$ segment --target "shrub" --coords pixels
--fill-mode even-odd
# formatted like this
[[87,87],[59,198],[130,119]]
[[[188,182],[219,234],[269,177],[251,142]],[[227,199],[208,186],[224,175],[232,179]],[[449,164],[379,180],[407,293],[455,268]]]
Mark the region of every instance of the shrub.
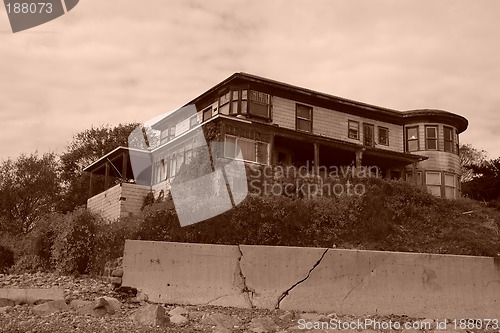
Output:
[[14,252],[9,248],[2,245],[0,245],[0,273],[7,273],[8,269],[12,267],[14,264]]
[[64,224],[61,228],[55,240],[53,247],[52,255],[55,262],[55,267],[58,272],[62,274],[81,274],[89,272],[91,259],[94,248],[96,228],[98,224],[104,222],[97,216],[84,209],[80,209],[67,214],[64,219]]
[[93,253],[90,265],[90,273],[101,275],[104,271],[104,267],[106,262],[123,256],[124,246],[126,239],[135,239],[139,226],[139,218],[135,217],[129,217],[121,219],[109,224],[98,224],[94,242]]

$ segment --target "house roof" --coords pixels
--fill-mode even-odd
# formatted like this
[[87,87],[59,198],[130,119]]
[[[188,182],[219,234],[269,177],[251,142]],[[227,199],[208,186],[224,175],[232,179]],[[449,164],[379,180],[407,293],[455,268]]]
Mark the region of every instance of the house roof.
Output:
[[[460,133],[466,130],[468,123],[467,119],[459,115],[446,111],[434,109],[425,109],[402,111],[373,105],[353,100],[332,95],[262,77],[246,73],[240,72],[232,75],[206,91],[202,94],[185,104],[185,106],[194,104],[198,106],[208,99],[218,96],[231,85],[249,85],[255,87],[255,89],[261,88],[274,94],[291,98],[295,100],[304,101],[314,105],[323,106],[345,112],[371,118],[380,119],[385,121],[403,125],[407,123],[411,123],[424,118],[446,123],[456,127]],[[153,128],[158,124],[171,117],[176,113],[172,112],[163,119],[154,124]]]

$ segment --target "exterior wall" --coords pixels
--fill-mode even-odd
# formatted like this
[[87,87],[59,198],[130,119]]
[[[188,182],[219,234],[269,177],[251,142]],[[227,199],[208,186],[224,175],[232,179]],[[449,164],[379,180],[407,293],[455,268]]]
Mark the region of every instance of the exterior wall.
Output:
[[[312,134],[333,138],[362,145],[363,143],[363,123],[374,125],[375,133],[375,147],[392,151],[400,152],[404,152],[403,139],[403,126],[348,114],[326,108],[309,105],[313,108],[312,115],[312,125],[313,129]],[[296,128],[295,122],[296,106],[296,101],[274,96],[272,99],[272,123],[285,128],[295,130]],[[359,122],[359,139],[352,139],[348,137],[348,121],[350,120]],[[378,144],[379,140],[378,135],[378,127],[384,127],[389,129],[389,146]],[[303,102],[298,104],[306,105]]]
[[[456,128],[438,123],[424,123],[420,122],[407,124],[405,128],[406,133],[406,127],[413,127],[418,126],[419,150],[410,152],[414,154],[428,157],[428,159],[417,163],[417,171],[420,172],[422,184],[429,185],[429,173],[440,172],[441,178],[440,191],[436,188],[433,193],[442,197],[457,198],[461,196],[460,183],[460,178],[461,172],[459,156],[455,153],[456,149],[455,146],[456,142],[454,142],[453,152],[444,152],[444,127],[451,127],[455,133]],[[426,150],[426,135],[425,130],[426,126],[437,126],[438,130],[437,141],[437,150]],[[451,189],[446,190],[446,186],[451,187],[449,178],[454,177],[453,183],[455,190],[453,195],[451,195]],[[411,172],[412,168],[407,166],[407,171]],[[403,143],[406,147],[406,142]]]
[[134,184],[122,183],[92,197],[87,200],[87,210],[101,214],[106,219],[110,220],[110,221],[133,214],[139,213],[142,206],[144,198],[150,191],[150,187]]

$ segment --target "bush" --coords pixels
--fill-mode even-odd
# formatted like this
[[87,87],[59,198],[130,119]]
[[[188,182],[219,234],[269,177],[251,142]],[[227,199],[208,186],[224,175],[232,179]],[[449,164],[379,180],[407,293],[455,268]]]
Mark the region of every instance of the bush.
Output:
[[2,245],[0,245],[0,273],[7,273],[9,268],[11,268],[14,264],[15,263],[14,258],[14,253],[11,249],[6,247]]
[[[424,189],[402,181],[391,181],[375,178],[355,180],[364,185],[365,191],[361,196],[353,195],[305,197],[265,196],[249,196],[236,208],[208,220],[181,228],[170,197],[162,204],[155,204],[145,209],[137,235],[138,239],[147,240],[236,245],[241,244],[316,247],[335,247],[374,250],[457,254],[493,256],[500,252],[500,212],[470,200],[448,200],[433,196]],[[474,214],[462,214],[468,212],[474,210]]]
[[80,274],[89,273],[91,260],[94,249],[95,241],[95,236],[97,225],[103,222],[100,217],[84,209],[80,209],[67,214],[64,219],[64,223],[61,228],[54,242],[52,254],[56,270],[62,274]]
[[139,226],[139,217],[128,217],[109,224],[98,224],[96,234],[94,241],[93,255],[90,264],[90,273],[101,275],[104,271],[104,267],[106,262],[123,256],[124,246],[126,239],[135,239]]

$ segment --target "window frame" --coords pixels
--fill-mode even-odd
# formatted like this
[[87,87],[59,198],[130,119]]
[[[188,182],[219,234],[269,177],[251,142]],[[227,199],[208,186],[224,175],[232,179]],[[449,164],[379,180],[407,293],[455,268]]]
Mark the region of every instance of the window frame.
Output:
[[[202,123],[203,123],[209,120],[213,117],[213,108],[214,107],[210,106],[201,111],[202,117]],[[205,113],[208,112],[209,112],[210,116],[207,118],[205,118]]]
[[[360,122],[358,121],[352,120],[348,120],[348,138],[351,139],[356,140],[360,140]],[[355,124],[357,128],[356,131],[356,135],[355,137],[351,136],[351,124]]]
[[[256,140],[226,134],[224,138],[224,150],[223,154],[224,158],[233,159],[255,164],[266,165],[269,157],[269,143],[267,142]],[[231,154],[234,156],[228,156],[226,149],[227,149],[226,143],[228,138],[234,139],[235,147],[239,146],[238,141],[244,141],[253,143],[254,147],[254,160],[248,160],[244,158],[242,152],[242,158],[240,159],[235,156],[237,156],[236,151]],[[266,154],[266,162],[259,162],[259,157],[258,155],[259,151],[258,144],[263,144],[267,147],[265,148]]]
[[[388,127],[378,126],[378,144],[380,145],[389,146],[389,129]],[[380,136],[381,138],[380,134],[381,130],[385,130],[386,134],[386,141],[384,142],[381,141]]]
[[[198,124],[198,115],[196,114],[192,116],[189,119],[189,129],[191,129],[197,126]],[[193,122],[194,119],[194,124]]]
[[[271,94],[265,93],[261,91],[249,89],[247,92],[247,96],[246,114],[252,116],[252,117],[256,117],[268,120],[271,120]],[[261,106],[265,106],[266,108],[266,115],[255,113],[252,112],[252,105]],[[261,94],[267,98],[267,102],[265,103],[258,100],[260,99],[253,99],[252,97],[254,92],[258,95],[256,96],[261,96]]]
[[[417,126],[411,126],[405,127],[405,148],[406,152],[420,151],[420,144],[419,129],[419,125],[415,125]],[[417,134],[415,139],[410,139],[408,134],[411,129],[416,129],[416,132]],[[409,150],[410,142],[412,142],[415,141],[417,142],[417,149],[415,150]]]
[[[454,141],[454,136],[455,136],[453,128],[448,126],[443,126],[443,132],[444,144],[443,149],[445,152],[454,153],[455,146]],[[450,137],[450,139],[447,139],[446,135],[447,131],[449,131]],[[449,150],[447,150],[447,143],[449,143]]]
[[[438,151],[439,149],[439,129],[437,125],[425,125],[425,149],[427,150],[434,151]],[[428,136],[428,129],[435,129],[435,138],[432,138]],[[431,141],[431,140],[435,142],[435,149],[433,148],[429,148],[429,141]]]
[[[313,132],[313,107],[311,106],[306,105],[298,103],[296,103],[295,112],[295,129],[302,132],[311,133]],[[298,113],[299,108],[307,109],[309,112],[309,118],[310,119],[299,116],[299,111]],[[309,126],[309,130],[300,129],[298,123],[299,125],[299,120],[306,122],[308,122]]]

